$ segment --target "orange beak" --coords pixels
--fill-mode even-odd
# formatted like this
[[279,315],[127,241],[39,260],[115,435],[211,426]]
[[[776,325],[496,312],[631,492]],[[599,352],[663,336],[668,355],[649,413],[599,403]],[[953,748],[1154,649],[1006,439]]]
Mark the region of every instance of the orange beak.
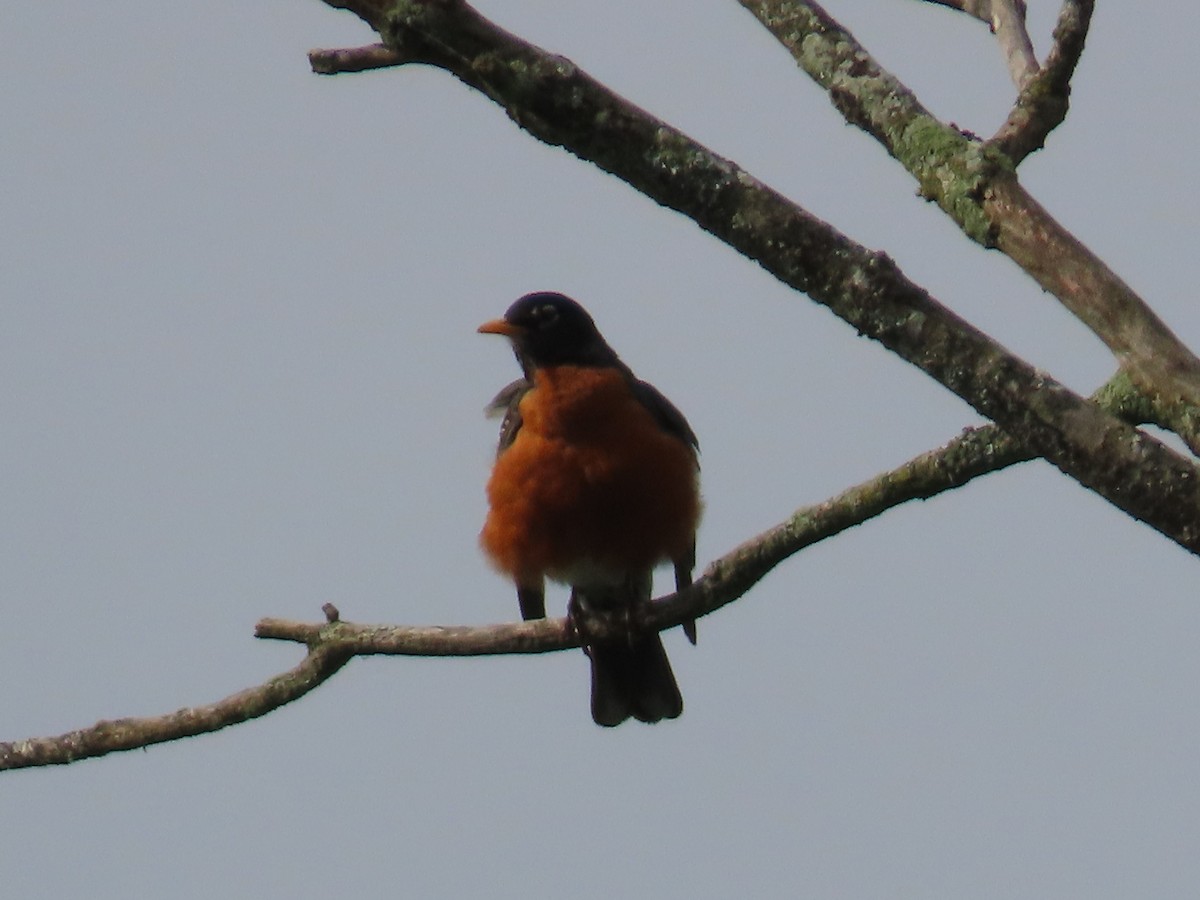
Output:
[[523,329],[510,323],[503,319],[495,319],[484,323],[478,327],[477,332],[487,334],[497,334],[512,338],[520,334]]

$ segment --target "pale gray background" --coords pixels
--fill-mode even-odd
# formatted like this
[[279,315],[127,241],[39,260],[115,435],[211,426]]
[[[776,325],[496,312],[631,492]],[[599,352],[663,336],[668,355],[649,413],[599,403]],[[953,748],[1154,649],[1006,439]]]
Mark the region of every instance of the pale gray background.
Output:
[[[437,70],[414,68],[329,79],[309,74],[305,50],[372,40],[359,21],[313,0],[56,3],[0,0],[0,597],[0,739],[59,733],[109,716],[153,714],[216,699],[293,665],[299,649],[250,637],[261,615],[314,619],[328,600],[357,622],[486,623],[515,617],[512,589],[486,567],[475,546],[495,428],[480,408],[516,371],[504,343],[473,332],[525,290],[559,288],[583,300],[627,362],[678,402],[701,436],[707,512],[699,543],[704,562],[789,514],[946,440],[978,417],[941,388],[695,228],[612,178],[524,135],[494,106]],[[0,891],[11,897],[1070,897],[1194,897],[1200,869],[1200,601],[1196,560],[1041,464],[1029,464],[925,504],[912,504],[792,560],[741,602],[702,622],[700,647],[667,637],[688,708],[677,723],[602,731],[588,720],[584,657],[357,661],[300,704],[223,733],[70,766],[0,775]],[[491,2],[481,7],[503,25],[561,53],[898,263],[942,300],[1080,391],[1093,390],[1114,368],[1104,348],[1000,256],[971,246],[873,141],[847,126],[753,18],[730,1]],[[1193,4],[1101,2],[1066,123],[1022,170],[1025,184],[1197,346],[1195,297],[1197,71]],[[1013,90],[987,29],[964,16],[919,2],[840,0],[828,8],[944,118],[986,135],[1002,120]],[[1057,3],[1030,0],[1036,43],[1044,54]]]

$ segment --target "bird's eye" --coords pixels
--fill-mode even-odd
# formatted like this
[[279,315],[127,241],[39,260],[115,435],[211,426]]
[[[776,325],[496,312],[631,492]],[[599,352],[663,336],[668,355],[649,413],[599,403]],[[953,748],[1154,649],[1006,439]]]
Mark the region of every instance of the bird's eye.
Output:
[[553,304],[544,304],[535,309],[534,317],[539,327],[546,327],[553,324],[557,319],[559,315],[558,309]]

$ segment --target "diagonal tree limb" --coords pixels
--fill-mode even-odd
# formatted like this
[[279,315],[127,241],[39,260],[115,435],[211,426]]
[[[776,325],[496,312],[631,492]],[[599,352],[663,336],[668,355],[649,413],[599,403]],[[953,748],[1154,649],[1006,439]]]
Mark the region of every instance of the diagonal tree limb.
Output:
[[[806,0],[740,0],[790,52],[800,67],[824,89],[847,120],[870,134],[917,179],[922,195],[938,204],[972,240],[1005,253],[1099,337],[1146,395],[1159,405],[1164,419],[1195,453],[1200,453],[1200,361],[1129,286],[1039,205],[1018,182],[1012,160],[1000,152],[1003,144],[981,143],[938,121],[895,76],[883,69],[852,36],[815,3]],[[1090,20],[1091,0],[1067,0],[1057,33],[1056,51],[1042,75],[1027,88],[1031,97],[1052,89],[1065,91]],[[1065,114],[1065,101],[1032,100],[1009,142],[1026,152]]]
[[[817,4],[782,0],[741,0],[824,88],[848,120],[873,134],[920,182],[923,195],[938,202],[973,239],[1004,251],[1098,335],[1161,408],[1164,426],[1180,434],[1193,450],[1200,454],[1200,363],[1136,293],[1060,225],[1024,191],[1005,163],[989,153],[989,146],[1005,152],[1015,164],[1043,144],[1046,136],[1066,115],[1070,79],[1081,54],[1093,6],[1092,0],[1066,0],[1055,31],[1055,42],[1044,69],[1023,89],[1005,126],[989,144],[981,145],[937,121],[898,80],[882,69]],[[347,50],[320,50],[309,53],[314,70],[326,74],[402,64],[408,57],[379,45]],[[942,3],[991,22],[1011,0]],[[387,4],[332,3],[341,8],[354,8],[367,21]],[[801,52],[804,38],[812,33],[822,35],[809,56]]]
[[[397,0],[386,15],[372,23],[405,60],[443,67],[502,106],[513,120],[543,142],[562,146],[620,178],[658,202],[680,212],[775,275],[932,376],[1026,446],[1120,508],[1195,552],[1200,551],[1200,474],[1194,465],[1155,439],[1117,420],[1018,358],[941,305],[903,275],[890,258],[858,245],[726,160],[605,88],[564,58],[550,54],[493,25],[462,0]],[[979,146],[956,134],[956,140],[974,154],[949,161],[966,169],[965,180],[980,179],[995,162],[979,152]],[[860,59],[852,78],[870,68],[870,59]]]

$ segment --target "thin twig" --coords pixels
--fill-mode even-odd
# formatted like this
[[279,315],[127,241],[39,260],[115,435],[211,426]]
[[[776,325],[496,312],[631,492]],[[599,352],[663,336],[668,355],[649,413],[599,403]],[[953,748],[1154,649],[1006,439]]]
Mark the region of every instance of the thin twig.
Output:
[[1070,83],[1084,48],[1094,6],[1093,0],[1065,0],[1053,34],[1053,44],[1044,66],[1022,89],[1006,121],[991,141],[1017,165],[1033,152],[1043,147],[1050,132],[1065,120],[1069,107]]
[[1026,26],[1026,7],[1023,0],[993,0],[991,27],[1003,52],[1012,80],[1019,90],[1023,88],[1040,70]]
[[300,664],[260,685],[246,689],[209,705],[182,708],[164,715],[102,721],[92,726],[57,736],[0,743],[0,770],[66,764],[119,751],[130,750],[219,730],[266,714],[305,695],[336,673],[351,657],[335,646],[315,646]]

